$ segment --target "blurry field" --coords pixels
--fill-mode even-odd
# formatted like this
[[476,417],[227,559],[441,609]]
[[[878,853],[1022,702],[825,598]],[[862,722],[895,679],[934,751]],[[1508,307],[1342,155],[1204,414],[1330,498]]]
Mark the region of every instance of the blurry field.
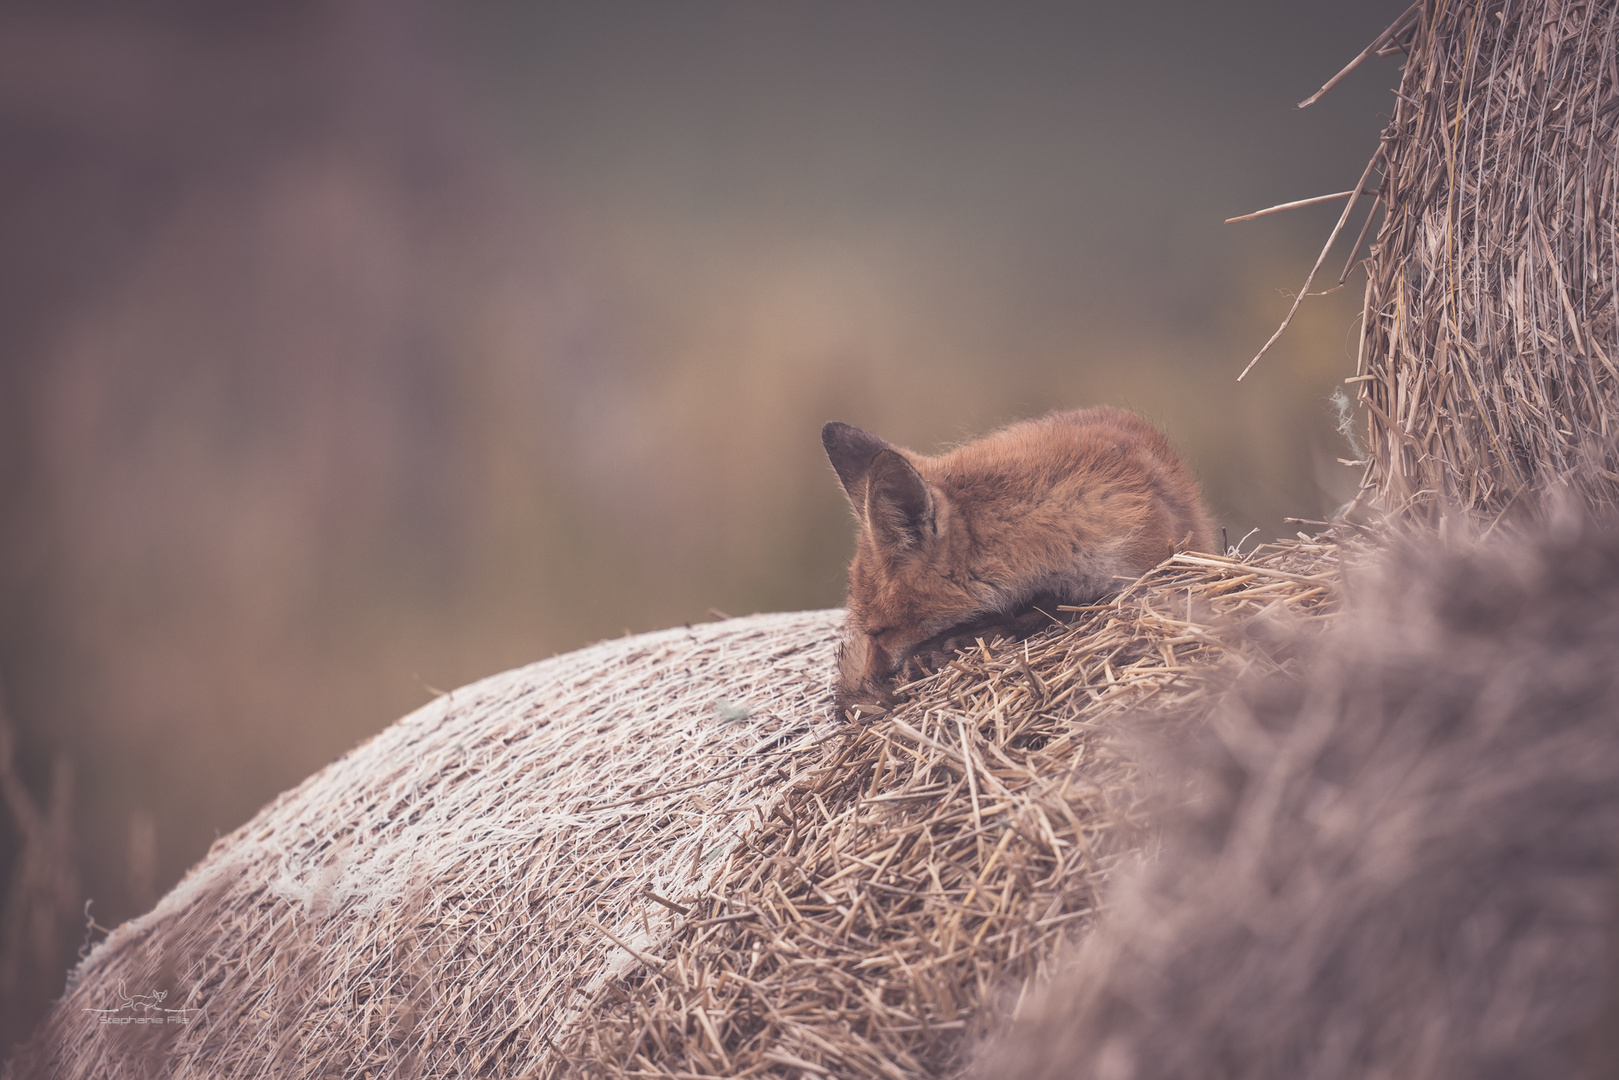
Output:
[[[19,732],[20,771],[42,802],[53,758],[72,760],[81,885],[105,925],[139,913],[208,847],[271,797],[427,698],[470,679],[610,636],[729,614],[838,605],[852,525],[818,441],[819,425],[840,418],[924,451],[1051,408],[1115,402],[1161,424],[1194,464],[1231,539],[1291,531],[1282,518],[1321,516],[1354,487],[1326,396],[1353,370],[1361,280],[1306,305],[1290,333],[1242,385],[1234,378],[1284,313],[1336,209],[1223,227],[1223,217],[1352,185],[1385,119],[1393,62],[1370,65],[1309,113],[1291,111],[1395,15],[1379,5],[1159,5],[1137,12],[1014,5],[468,4],[406,8],[359,1],[217,11],[206,5],[10,5],[0,20],[0,688]],[[17,837],[2,829],[0,867],[15,868]]]

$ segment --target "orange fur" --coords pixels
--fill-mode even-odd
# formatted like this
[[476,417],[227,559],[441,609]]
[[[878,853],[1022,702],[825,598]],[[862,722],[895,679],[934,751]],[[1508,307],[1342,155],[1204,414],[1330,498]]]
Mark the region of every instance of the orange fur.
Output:
[[1213,550],[1212,524],[1194,478],[1162,434],[1136,415],[1107,407],[1058,413],[1012,425],[938,456],[921,456],[849,425],[833,422],[823,428],[823,442],[859,521],[858,549],[850,568],[848,611],[839,662],[838,708],[864,702],[890,702],[887,685],[908,660],[926,655],[945,655],[977,636],[1024,636],[1053,619],[1056,604],[1085,604],[1107,595],[1180,549]]

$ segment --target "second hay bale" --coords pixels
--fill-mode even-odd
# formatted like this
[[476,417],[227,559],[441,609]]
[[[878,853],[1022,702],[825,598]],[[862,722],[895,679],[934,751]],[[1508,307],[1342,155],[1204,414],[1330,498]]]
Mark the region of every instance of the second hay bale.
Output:
[[1534,501],[1534,492],[1567,486],[1593,502],[1612,504],[1619,496],[1619,234],[1619,5],[1548,0],[1481,0],[1460,4],[1424,0],[1391,45],[1408,55],[1392,118],[1373,160],[1385,173],[1378,199],[1386,213],[1370,257],[1360,361],[1360,401],[1368,410],[1370,449],[1366,480],[1386,510],[1429,519],[1451,506],[1492,515]]

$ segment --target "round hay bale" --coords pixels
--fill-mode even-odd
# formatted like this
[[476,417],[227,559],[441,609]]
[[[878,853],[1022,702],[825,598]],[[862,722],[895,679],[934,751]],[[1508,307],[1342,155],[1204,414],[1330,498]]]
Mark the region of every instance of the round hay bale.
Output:
[[1114,716],[1152,701],[1191,717],[1205,709],[1208,673],[1229,654],[1270,669],[1286,658],[1244,627],[1284,612],[1309,625],[1331,617],[1339,554],[1331,543],[1292,543],[1236,559],[1179,554],[1107,604],[1071,613],[1077,621],[1027,642],[983,645],[906,688],[895,711],[865,725],[832,716],[830,703],[839,612],[760,616],[612,641],[477,683],[435,700],[293,790],[222,841],[152,912],[117,929],[93,951],[10,1075],[68,1078],[162,1076],[945,1076],[962,1069],[988,999],[1009,983],[1015,996],[1035,983],[1063,943],[1094,920],[1102,884],[1122,856],[1144,841],[1133,758],[1110,741]]
[[[756,617],[612,641],[491,678],[439,697],[286,794],[223,840],[149,913],[120,927],[79,966],[74,985],[17,1064],[28,1075],[64,1077],[201,1076],[517,1076],[538,1068],[607,982],[640,963],[629,950],[652,949],[673,915],[642,895],[691,896],[725,867],[747,818],[773,789],[772,771],[800,747],[833,731],[828,687],[836,612]],[[125,1001],[164,992],[161,1014]]]
[[1452,4],[1426,0],[1407,15],[1387,49],[1404,49],[1407,59],[1390,124],[1371,163],[1386,173],[1377,200],[1387,211],[1371,253],[1358,377],[1371,435],[1366,482],[1386,510],[1428,519],[1447,505],[1494,514],[1536,500],[1525,496],[1566,485],[1596,503],[1612,504],[1619,493],[1619,312],[1615,294],[1619,163],[1619,7],[1610,3],[1567,4],[1554,0]]

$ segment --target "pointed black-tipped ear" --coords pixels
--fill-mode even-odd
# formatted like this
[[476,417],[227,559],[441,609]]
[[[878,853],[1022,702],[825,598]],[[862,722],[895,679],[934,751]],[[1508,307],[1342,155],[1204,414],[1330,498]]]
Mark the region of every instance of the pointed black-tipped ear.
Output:
[[870,433],[851,425],[835,421],[824,424],[822,431],[822,441],[831,462],[854,508],[861,513],[865,512],[867,478],[874,459],[880,452],[892,449],[886,441]]
[[893,555],[915,549],[933,536],[935,524],[933,498],[928,484],[911,463],[900,453],[889,448],[879,452],[872,461],[866,482],[865,519],[881,549]]

